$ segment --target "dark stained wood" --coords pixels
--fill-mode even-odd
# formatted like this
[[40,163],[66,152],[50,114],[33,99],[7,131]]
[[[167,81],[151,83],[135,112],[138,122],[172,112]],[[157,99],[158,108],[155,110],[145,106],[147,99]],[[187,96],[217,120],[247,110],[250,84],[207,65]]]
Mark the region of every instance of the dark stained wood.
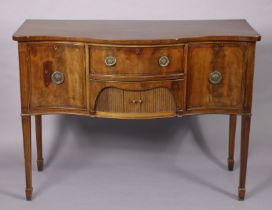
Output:
[[47,61],[43,63],[43,67],[44,79],[44,83],[47,88],[51,83],[51,77],[53,73],[53,62],[51,61]]
[[[121,75],[125,76],[130,75],[130,76],[139,75],[145,76],[146,75],[158,76],[163,75],[179,75],[183,73],[183,63],[184,59],[183,54],[183,46],[173,47],[120,47],[92,46],[90,49],[90,71],[92,75],[108,75],[106,76],[115,75]],[[116,58],[116,64],[110,67],[105,64],[105,60],[107,56],[112,56]],[[163,56],[167,56],[170,62],[167,67],[163,67],[159,65],[159,59]]]
[[[20,73],[21,108],[25,159],[26,185],[26,197],[29,201],[32,197],[31,144],[31,115],[35,115],[37,154],[37,163],[39,171],[43,169],[42,138],[42,114],[68,114],[126,119],[147,119],[185,115],[208,114],[225,114],[230,115],[229,128],[229,147],[228,168],[233,171],[236,119],[238,115],[242,115],[241,158],[239,193],[239,199],[244,199],[248,149],[248,144],[252,103],[255,50],[256,44],[262,37],[244,20],[232,20],[154,21],[66,20],[27,20],[14,34],[13,39],[18,41]],[[222,79],[218,84],[214,84],[209,80],[210,74],[215,71],[220,72]],[[104,61],[106,56],[114,56],[118,60],[114,67],[106,67]],[[64,73],[64,83],[58,84],[52,80],[52,75],[56,72]],[[169,66],[161,67],[158,61],[161,56],[167,56],[170,60]]]
[[237,115],[230,115],[229,122],[229,149],[228,164],[228,168],[231,172],[233,170],[234,166],[234,158],[235,142],[236,125],[237,117]]
[[19,41],[77,41],[98,43],[125,44],[137,44],[174,43],[198,41],[222,41],[226,40],[237,41],[256,41],[260,40],[260,35],[244,20],[143,20],[145,21],[137,20],[26,20],[24,23],[13,36],[13,39]]
[[31,117],[29,116],[22,116],[22,121],[23,139],[24,150],[25,166],[26,185],[25,191],[26,193],[26,198],[27,200],[31,200],[32,198],[32,190],[33,192],[32,183],[32,171],[31,145]]
[[43,169],[44,164],[43,160],[42,147],[42,119],[41,115],[36,115],[35,118],[36,135],[36,139],[37,153],[37,165],[38,171],[42,171]]
[[238,187],[239,193],[239,198],[240,200],[244,200],[245,196],[245,187],[247,168],[248,150],[249,144],[249,140],[250,126],[251,116],[242,116],[241,135],[241,143],[240,166],[240,174],[239,189]]

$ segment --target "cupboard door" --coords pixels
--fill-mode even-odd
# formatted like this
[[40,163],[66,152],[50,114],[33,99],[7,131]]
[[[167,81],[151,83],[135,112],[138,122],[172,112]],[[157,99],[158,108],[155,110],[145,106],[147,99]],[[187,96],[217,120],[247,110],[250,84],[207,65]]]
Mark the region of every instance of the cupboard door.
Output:
[[31,110],[48,109],[60,109],[64,108],[71,109],[87,109],[86,100],[86,90],[85,49],[83,45],[69,44],[50,44],[44,43],[42,44],[29,44],[28,48],[29,50],[29,66],[30,88],[30,106]]
[[220,44],[215,43],[213,44],[195,44],[189,45],[188,58],[187,81],[187,110],[193,109],[214,108],[234,109],[241,110],[243,103],[244,84],[245,66],[245,51],[246,49],[244,44],[234,43],[226,43]]

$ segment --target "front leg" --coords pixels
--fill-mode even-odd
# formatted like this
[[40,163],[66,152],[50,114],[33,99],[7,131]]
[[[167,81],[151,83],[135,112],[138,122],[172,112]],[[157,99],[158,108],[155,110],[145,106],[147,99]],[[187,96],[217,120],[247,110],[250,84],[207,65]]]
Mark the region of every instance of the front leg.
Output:
[[42,119],[41,115],[36,115],[35,118],[36,135],[36,139],[37,153],[37,165],[38,171],[42,171],[43,169],[44,163],[43,159],[42,144]]
[[26,185],[25,191],[27,200],[31,200],[32,198],[32,190],[33,192],[32,183],[32,172],[31,153],[31,116],[22,116],[22,121],[23,139],[24,150],[25,166]]
[[228,164],[228,168],[231,172],[233,170],[234,166],[234,158],[235,142],[235,137],[236,127],[237,115],[231,114],[229,120],[229,149]]
[[240,176],[239,189],[238,187],[239,193],[239,200],[244,200],[245,196],[245,191],[246,193],[245,186],[246,180],[247,164],[248,154],[249,140],[250,126],[251,116],[247,115],[243,115],[245,116],[242,116],[241,135],[241,146],[240,165]]

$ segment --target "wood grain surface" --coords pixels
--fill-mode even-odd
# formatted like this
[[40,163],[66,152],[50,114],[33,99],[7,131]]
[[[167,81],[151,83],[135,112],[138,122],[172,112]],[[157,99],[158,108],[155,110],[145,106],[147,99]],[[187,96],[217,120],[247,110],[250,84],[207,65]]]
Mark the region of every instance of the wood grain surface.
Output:
[[13,40],[22,41],[76,41],[100,43],[140,44],[141,43],[150,44],[161,43],[175,43],[193,41],[221,41],[225,40],[240,41],[255,41],[260,40],[260,35],[248,24],[246,20],[26,20],[13,36]]
[[[49,43],[47,44],[44,43],[40,44],[28,44],[29,54],[29,64],[30,106],[32,110],[47,108],[55,109],[60,107],[62,108],[66,107],[69,108],[86,109],[86,86],[85,81],[86,75],[85,70],[86,66],[85,61],[85,50],[84,45],[64,44],[57,43],[53,44]],[[64,82],[61,84],[56,84],[51,80],[52,73],[57,71],[63,73],[64,77]]]
[[[131,47],[121,46],[117,47],[97,46],[92,46],[90,49],[90,71],[93,75],[97,74],[108,75],[125,75],[123,76],[131,75],[150,75],[154,76],[167,75],[175,75],[182,74],[183,72],[184,53],[183,46],[171,47]],[[116,57],[116,65],[108,67],[110,66],[105,65],[105,59],[109,56]],[[167,66],[163,67],[159,65],[159,59],[163,56],[167,56],[169,60],[169,64]]]
[[[219,44],[195,44],[189,45],[188,59],[187,92],[187,109],[201,108],[235,108],[240,110],[242,107],[244,87],[245,69],[245,56],[246,46],[241,43],[236,44],[232,43]],[[209,75],[216,70],[222,74],[222,81],[218,84],[212,84],[209,80]]]

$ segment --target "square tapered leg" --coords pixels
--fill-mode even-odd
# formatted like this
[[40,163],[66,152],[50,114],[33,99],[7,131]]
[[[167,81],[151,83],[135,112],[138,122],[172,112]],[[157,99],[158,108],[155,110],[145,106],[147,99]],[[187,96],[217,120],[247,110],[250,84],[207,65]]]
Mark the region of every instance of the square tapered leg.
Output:
[[240,166],[240,178],[238,192],[239,190],[238,197],[239,195],[239,200],[244,200],[245,196],[245,191],[246,193],[245,186],[246,180],[247,166],[248,152],[249,142],[250,124],[251,117],[246,115],[247,116],[242,116],[241,135],[241,143]]
[[41,115],[36,115],[35,118],[36,135],[36,139],[37,155],[37,165],[38,171],[42,171],[44,166],[43,154],[42,147],[42,119]]
[[22,116],[22,123],[23,137],[24,153],[25,163],[26,189],[25,187],[26,198],[27,200],[31,200],[32,198],[32,190],[33,192],[32,183],[32,172],[31,153],[31,116]]
[[229,122],[229,147],[228,164],[228,168],[231,172],[233,170],[234,166],[234,159],[235,143],[235,137],[236,127],[237,115],[230,115]]

